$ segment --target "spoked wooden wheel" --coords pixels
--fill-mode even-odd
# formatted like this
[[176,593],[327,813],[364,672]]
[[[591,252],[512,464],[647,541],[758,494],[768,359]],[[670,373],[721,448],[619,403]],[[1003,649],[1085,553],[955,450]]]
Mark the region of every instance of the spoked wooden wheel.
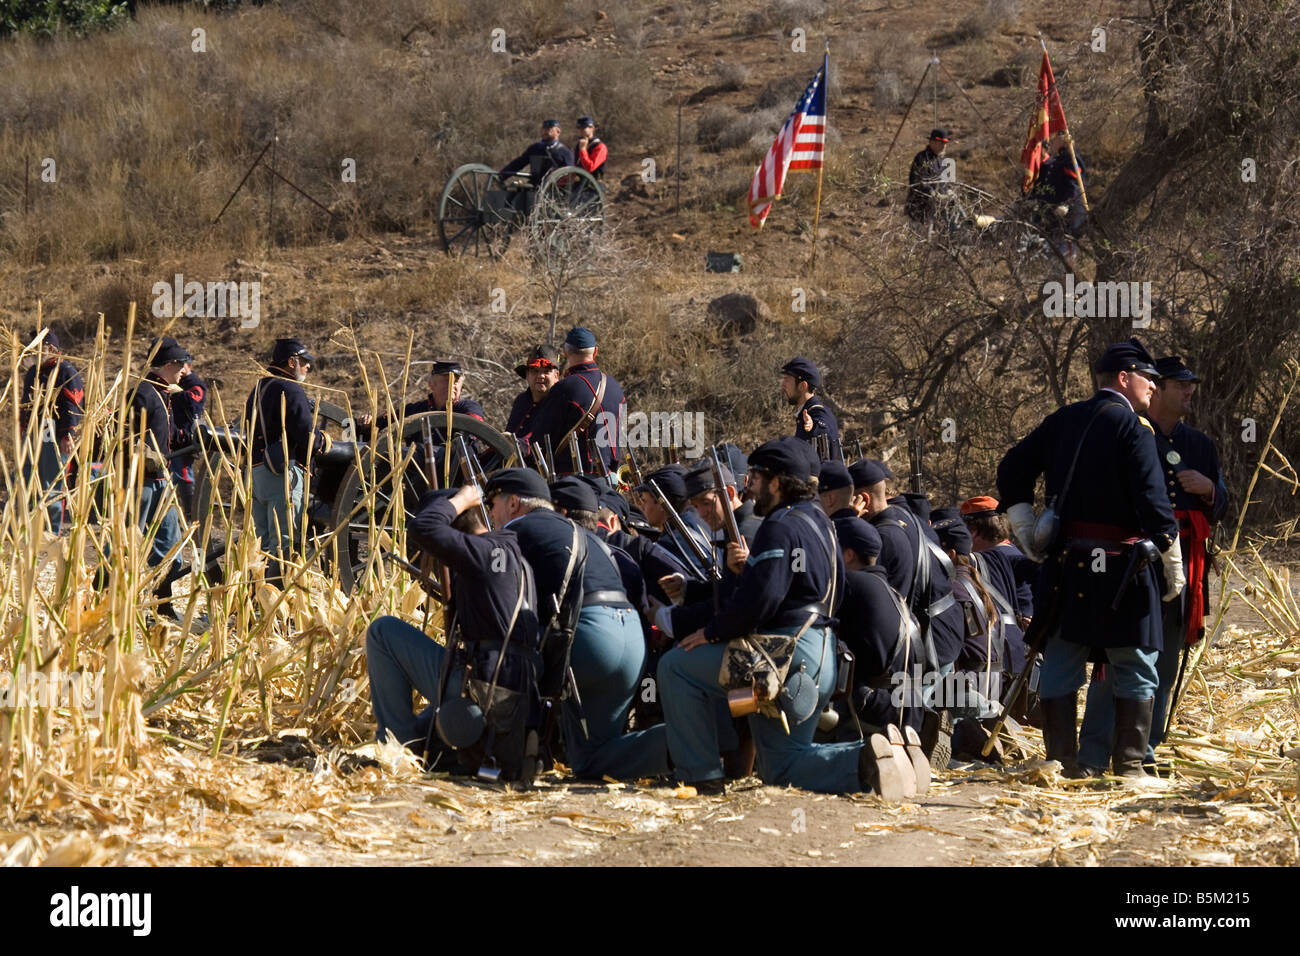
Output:
[[574,166],[567,166],[553,171],[546,176],[537,190],[532,207],[530,235],[535,246],[554,247],[563,252],[575,243],[588,241],[600,235],[604,225],[604,192],[598,181],[584,169]]
[[[347,525],[336,536],[338,581],[344,592],[349,594],[363,576],[376,548],[394,548],[399,531],[414,514],[422,494],[430,487],[426,475],[426,455],[422,445],[423,419],[429,419],[435,451],[435,470],[439,484],[443,480],[446,414],[432,411],[406,419],[399,433],[395,427],[376,435],[375,441],[360,452],[360,461],[349,466],[334,501],[333,526]],[[458,436],[463,436],[469,449],[487,475],[500,468],[516,453],[511,439],[480,420],[466,415],[454,414],[452,425],[452,486],[463,484]],[[409,458],[398,479],[395,472]]]
[[509,243],[512,221],[506,193],[499,183],[496,171],[482,164],[468,164],[460,167],[453,173],[443,190],[438,209],[437,229],[444,251],[450,255],[489,255],[499,258]]

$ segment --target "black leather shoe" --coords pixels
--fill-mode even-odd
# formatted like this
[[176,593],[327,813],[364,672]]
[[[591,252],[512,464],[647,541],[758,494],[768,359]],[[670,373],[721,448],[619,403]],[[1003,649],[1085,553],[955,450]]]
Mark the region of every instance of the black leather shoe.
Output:
[[1143,700],[1134,700],[1115,697],[1115,720],[1116,734],[1112,757],[1112,766],[1114,774],[1121,777],[1147,777],[1144,767],[1149,742],[1154,708],[1154,697]]

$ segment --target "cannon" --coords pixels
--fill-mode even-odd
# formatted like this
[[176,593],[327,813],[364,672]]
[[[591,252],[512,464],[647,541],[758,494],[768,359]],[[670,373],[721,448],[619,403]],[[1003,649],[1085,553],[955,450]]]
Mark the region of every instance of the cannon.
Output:
[[500,257],[509,245],[512,233],[530,225],[530,235],[544,242],[560,230],[577,226],[598,230],[604,224],[604,190],[592,174],[577,166],[566,166],[546,172],[538,182],[529,172],[520,172],[502,182],[497,171],[483,164],[466,164],[454,170],[443,190],[437,212],[437,233],[444,250],[450,256],[466,255]]
[[[308,555],[319,551],[322,569],[349,594],[370,566],[377,544],[392,543],[401,525],[411,516],[428,485],[425,453],[422,446],[426,418],[435,453],[435,472],[441,482],[447,452],[445,412],[434,411],[401,419],[362,442],[339,441],[328,453],[314,457],[305,506]],[[195,543],[204,551],[209,580],[219,580],[222,555],[240,541],[246,527],[245,460],[248,439],[234,423],[226,427],[200,426],[190,452],[195,455],[195,490],[190,520],[196,526]],[[516,452],[512,439],[474,417],[458,414],[452,415],[451,471],[454,485],[460,483],[461,468],[460,435],[481,469],[488,473],[504,466]],[[319,401],[315,412],[323,425],[347,426],[346,412],[338,406]]]

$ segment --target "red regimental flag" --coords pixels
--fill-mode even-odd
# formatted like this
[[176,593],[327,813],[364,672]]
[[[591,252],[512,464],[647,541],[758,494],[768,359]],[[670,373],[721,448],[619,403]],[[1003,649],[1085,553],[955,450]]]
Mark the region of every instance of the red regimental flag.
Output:
[[1044,49],[1038,85],[1035,115],[1031,121],[1025,147],[1022,153],[1021,161],[1026,170],[1021,190],[1027,192],[1036,180],[1042,163],[1050,156],[1048,143],[1052,134],[1068,129],[1055,80],[1046,49]]

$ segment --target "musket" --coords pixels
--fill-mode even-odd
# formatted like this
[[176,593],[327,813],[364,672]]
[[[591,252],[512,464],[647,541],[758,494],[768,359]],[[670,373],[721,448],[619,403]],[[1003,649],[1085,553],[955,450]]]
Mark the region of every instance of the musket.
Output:
[[576,432],[570,432],[568,439],[569,449],[573,466],[577,474],[585,474],[584,468],[579,451],[579,446]]
[[556,475],[554,460],[554,456],[551,438],[549,434],[545,436],[544,453],[547,470],[547,476],[548,480]]
[[911,489],[913,493],[924,494],[923,455],[923,438],[918,434],[913,441],[913,456],[911,480]]
[[480,496],[478,506],[482,520],[486,528],[491,530],[492,526],[490,515],[483,497],[483,484],[480,484],[479,478],[474,469],[475,460],[471,456],[470,451],[463,434],[457,434],[456,438],[461,457],[461,469],[466,478],[467,484],[472,484],[478,491]]
[[454,407],[453,397],[454,393],[454,383],[455,373],[449,372],[447,378],[447,387],[446,428],[445,439],[446,449],[444,457],[444,487],[450,487],[451,480],[450,475],[450,458],[449,451],[452,438]]
[[511,437],[515,448],[515,454],[517,463],[517,467],[527,467],[525,453],[522,443],[517,435],[511,433]]
[[708,576],[715,585],[721,580],[721,570],[711,550],[706,551],[696,538],[692,535],[684,521],[659,487],[655,480],[651,479],[648,484],[668,519],[669,523],[678,534],[683,537],[701,566],[707,569]]
[[1000,733],[1010,715],[1010,710],[1023,692],[1032,672],[1034,663],[1042,651],[1048,637],[1056,628],[1060,614],[1061,590],[1058,588],[1051,592],[1055,597],[1047,608],[1036,613],[1030,621],[1024,635],[1026,646],[1025,666],[999,704],[1001,712],[981,750],[981,755],[987,757],[992,751],[997,742]]
[[640,468],[633,450],[629,447],[627,453],[628,459],[635,485],[640,485],[644,484],[644,479]]
[[439,582],[434,579],[422,569],[404,558],[392,552],[385,550],[381,550],[380,555],[382,559],[390,561],[407,571],[425,591],[441,603],[447,602]]
[[815,446],[820,460],[824,461],[829,458],[829,436],[825,434],[814,436]]
[[593,463],[598,463],[600,477],[608,480],[610,473],[608,465],[604,458],[603,454],[598,454],[595,444],[592,438],[588,435],[586,442],[589,457]]
[[856,446],[857,460],[862,460],[864,457],[862,445],[860,438],[855,440],[856,442]]
[[723,514],[723,529],[725,538],[728,544],[732,544],[741,542],[741,536],[729,496],[727,492],[721,469],[721,463],[715,446],[711,451],[711,463],[715,492],[719,499]]

